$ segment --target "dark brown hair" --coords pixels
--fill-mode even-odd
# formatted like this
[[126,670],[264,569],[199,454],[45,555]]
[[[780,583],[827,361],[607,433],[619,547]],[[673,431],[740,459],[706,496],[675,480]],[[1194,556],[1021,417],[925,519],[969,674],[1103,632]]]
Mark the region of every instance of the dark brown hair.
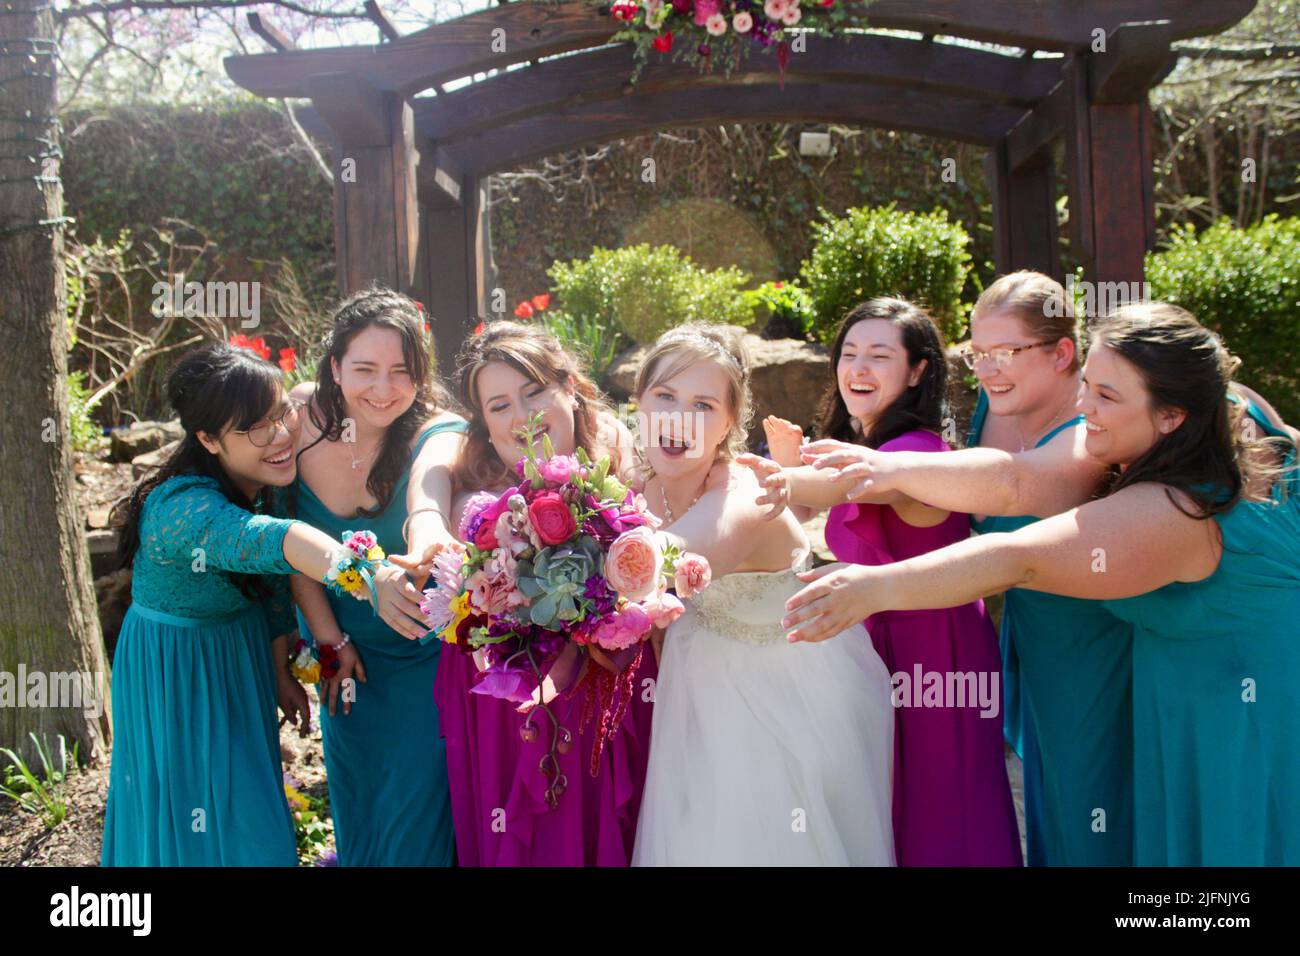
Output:
[[1274,438],[1249,439],[1241,426],[1246,404],[1227,400],[1228,390],[1240,360],[1230,354],[1217,335],[1200,324],[1190,313],[1174,304],[1154,302],[1128,304],[1095,323],[1091,330],[1092,348],[1110,348],[1138,369],[1148,393],[1151,410],[1179,409],[1186,417],[1174,431],[1160,436],[1154,445],[1122,471],[1114,474],[1110,492],[1144,481],[1161,483],[1182,492],[1196,503],[1195,513],[1183,509],[1170,489],[1170,500],[1187,515],[1204,519],[1230,510],[1242,498],[1247,482],[1256,477],[1278,477],[1282,469],[1269,465],[1270,449],[1290,441]]
[[[941,433],[947,410],[948,367],[941,334],[936,324],[924,309],[902,298],[878,297],[855,306],[844,318],[833,342],[830,358],[832,380],[821,400],[816,428],[818,437],[861,444],[875,448],[910,431],[919,429]],[[918,384],[908,387],[880,416],[867,436],[861,435],[860,424],[848,411],[839,389],[838,366],[849,331],[860,321],[882,318],[899,328],[909,367],[914,369],[923,359],[927,363]]]
[[438,412],[451,404],[450,395],[433,376],[432,365],[425,341],[422,315],[414,301],[407,296],[387,288],[373,286],[344,299],[334,314],[332,328],[325,341],[325,351],[318,364],[316,387],[310,409],[313,426],[320,432],[319,437],[299,453],[299,457],[322,440],[337,441],[341,437],[346,419],[343,396],[332,370],[333,360],[341,363],[353,339],[367,327],[393,328],[399,335],[405,363],[417,393],[412,405],[387,428],[378,454],[367,477],[367,488],[378,503],[373,510],[358,509],[358,515],[374,516],[382,513],[389,504],[395,487],[408,464],[410,444],[418,429]]

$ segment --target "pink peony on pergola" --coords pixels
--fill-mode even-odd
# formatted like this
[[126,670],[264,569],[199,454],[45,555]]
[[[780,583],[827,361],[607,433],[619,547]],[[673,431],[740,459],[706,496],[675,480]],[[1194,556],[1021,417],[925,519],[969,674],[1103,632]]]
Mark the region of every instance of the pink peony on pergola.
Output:
[[[1139,281],[1155,230],[1149,90],[1173,68],[1172,41],[1220,32],[1250,13],[1255,0],[880,0],[866,11],[870,28],[913,35],[856,31],[837,38],[806,36],[806,51],[791,55],[782,84],[775,56],[752,54],[728,77],[654,54],[635,85],[631,45],[610,43],[622,23],[586,2],[510,2],[400,36],[373,0],[365,8],[387,39],[378,45],[299,50],[254,14],[249,21],[274,52],[228,57],[224,66],[237,84],[261,96],[311,99],[303,122],[332,144],[335,173],[335,227],[339,285],[345,294],[376,279],[423,300],[432,316],[440,355],[457,349],[475,316],[487,313],[485,178],[547,154],[664,128],[737,122],[828,122],[909,131],[988,147],[985,167],[993,192],[995,254],[998,271],[1031,267],[1060,277],[1055,144],[1063,140],[1070,247],[1094,282]],[[998,52],[951,42],[951,38],[998,44]],[[339,176],[346,159],[356,176]],[[450,90],[445,86],[494,71]]]

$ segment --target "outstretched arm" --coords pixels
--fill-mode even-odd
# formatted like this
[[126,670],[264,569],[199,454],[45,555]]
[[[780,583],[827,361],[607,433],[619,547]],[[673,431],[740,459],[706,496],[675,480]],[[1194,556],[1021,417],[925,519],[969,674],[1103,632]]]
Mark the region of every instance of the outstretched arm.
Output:
[[756,502],[760,489],[750,472],[742,469],[727,469],[725,478],[720,476],[715,486],[706,491],[689,511],[671,525],[658,532],[680,548],[702,556],[708,561],[714,577],[719,577],[739,567],[753,552],[757,534],[764,533],[764,510]]
[[1118,599],[1150,592],[1173,582],[1201,580],[1213,572],[1220,555],[1216,523],[1187,517],[1169,499],[1164,485],[1143,483],[1008,534],[981,535],[905,561],[885,566],[830,565],[800,576],[809,585],[789,600],[784,625],[793,628],[789,640],[818,641],[832,636],[880,611],[953,607],[1014,587],[1094,600]]
[[1075,428],[1063,431],[1045,446],[1014,454],[994,449],[976,448],[937,454],[925,452],[882,452],[844,443],[816,442],[806,447],[805,459],[816,467],[836,471],[836,483],[848,483],[847,500],[881,502],[884,494],[896,492],[939,509],[974,514],[1052,516],[1089,501],[1106,474],[1106,467],[1086,453],[1084,429]]

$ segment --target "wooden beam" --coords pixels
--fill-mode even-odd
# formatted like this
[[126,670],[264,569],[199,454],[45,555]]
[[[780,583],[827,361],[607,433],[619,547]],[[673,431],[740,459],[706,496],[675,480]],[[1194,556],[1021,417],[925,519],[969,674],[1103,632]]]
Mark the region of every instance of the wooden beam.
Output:
[[366,15],[377,27],[382,35],[389,41],[396,41],[401,35],[376,0],[365,0],[364,7]]
[[249,28],[275,50],[279,52],[296,49],[296,45],[284,34],[257,12],[251,12],[246,15]]
[[1104,51],[1092,54],[1088,58],[1090,100],[1095,103],[1127,103],[1145,101],[1148,89],[1167,71],[1173,59],[1170,48],[1173,37],[1172,27],[1168,19],[1144,23],[1124,23],[1107,37]]
[[[1079,198],[1079,204],[1087,204],[1094,229],[1092,256],[1083,259],[1086,278],[1096,282],[1141,282],[1144,276],[1144,258],[1154,234],[1154,205],[1152,193],[1151,115],[1147,102],[1091,105],[1088,111],[1091,151],[1087,159],[1091,166],[1092,193]],[[1071,216],[1075,215],[1075,203],[1072,196]]]
[[446,149],[421,135],[417,135],[418,156],[417,179],[419,197],[422,204],[434,207],[450,205],[460,205],[462,201],[462,183],[465,178],[464,171],[448,153]]
[[784,90],[772,86],[718,87],[628,95],[617,102],[586,104],[530,118],[447,145],[448,153],[469,172],[477,174],[504,170],[535,158],[571,148],[660,129],[734,122],[836,122],[909,131],[988,146],[1000,141],[1021,113],[1013,108],[990,103],[960,102],[931,94],[852,85],[787,82]]
[[420,229],[421,301],[425,303],[432,325],[440,374],[447,376],[452,371],[454,358],[475,320],[486,313],[492,278],[486,182],[467,175],[461,182],[461,193],[465,201],[459,206],[420,206]]
[[[567,0],[558,4],[508,3],[431,26],[380,46],[343,47],[227,57],[223,62],[229,75],[241,86],[262,96],[299,97],[306,95],[306,78],[319,73],[348,72],[359,74],[377,88],[410,95],[434,85],[474,73],[608,42],[622,24],[580,0]],[[877,0],[869,9],[871,26],[961,37],[1020,47],[1065,51],[1085,51],[1098,27],[1109,33],[1124,22],[1169,18],[1176,39],[1216,33],[1239,21],[1254,7],[1254,0],[1182,0],[1176,6],[1162,0],[1009,0],[990,5],[982,0]],[[504,49],[494,49],[493,37],[504,40]]]
[[[545,61],[532,68],[509,70],[434,98],[422,98],[414,104],[418,128],[429,137],[446,142],[559,107],[619,98],[631,92],[659,91],[671,88],[779,84],[780,76],[774,56],[751,56],[730,75],[702,75],[687,62],[652,58],[634,87],[626,82],[631,46],[621,44]],[[951,44],[933,43],[898,37],[859,35],[845,41],[809,36],[807,52],[792,57],[785,74],[792,79],[815,78],[824,82],[867,83],[944,93],[956,97],[1031,107],[1059,82],[1061,61],[1043,60],[1032,62]]]
[[345,146],[383,146],[391,143],[391,128],[386,107],[386,98],[393,95],[376,88],[364,79],[353,74],[333,73],[314,76],[308,80],[308,92],[316,111]]

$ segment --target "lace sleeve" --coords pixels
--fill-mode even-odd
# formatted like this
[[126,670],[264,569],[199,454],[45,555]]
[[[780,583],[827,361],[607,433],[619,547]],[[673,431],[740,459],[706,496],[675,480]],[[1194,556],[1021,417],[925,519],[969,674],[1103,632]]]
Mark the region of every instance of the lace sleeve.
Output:
[[252,513],[228,501],[212,478],[184,476],[168,480],[153,490],[146,499],[140,549],[147,558],[161,565],[192,564],[201,560],[205,567],[241,573],[268,574],[289,574],[295,571],[283,557],[283,537],[294,521]]

